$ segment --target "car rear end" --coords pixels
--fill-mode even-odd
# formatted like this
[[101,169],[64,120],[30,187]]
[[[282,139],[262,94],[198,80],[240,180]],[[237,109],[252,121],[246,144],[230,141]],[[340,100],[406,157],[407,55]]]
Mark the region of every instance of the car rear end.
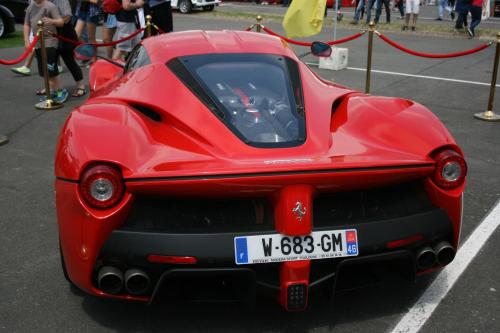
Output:
[[266,288],[278,293],[281,304],[288,310],[300,310],[306,308],[310,288],[334,285],[336,276],[342,264],[393,259],[404,257],[413,263],[411,269],[420,275],[450,263],[457,248],[461,219],[462,195],[466,170],[465,162],[455,147],[443,147],[432,154],[428,163],[346,169],[277,171],[248,174],[232,174],[205,176],[185,176],[158,178],[123,178],[120,167],[107,163],[94,163],[88,165],[78,182],[56,181],[56,195],[58,210],[63,252],[70,278],[78,287],[97,295],[144,301],[150,301],[164,289],[163,297],[172,297],[182,292],[193,297],[206,297],[215,299],[252,301],[257,288]]

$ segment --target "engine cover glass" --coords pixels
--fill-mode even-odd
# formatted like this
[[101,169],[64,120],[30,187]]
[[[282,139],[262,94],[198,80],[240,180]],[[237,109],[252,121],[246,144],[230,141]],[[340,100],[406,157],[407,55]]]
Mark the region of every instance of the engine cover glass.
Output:
[[[283,56],[259,54],[214,54],[181,57],[174,66],[169,66],[177,75],[224,123],[234,133],[247,144],[259,147],[287,147],[300,145],[305,141],[306,133],[302,91],[297,64],[292,60]],[[184,69],[179,70],[180,64]]]

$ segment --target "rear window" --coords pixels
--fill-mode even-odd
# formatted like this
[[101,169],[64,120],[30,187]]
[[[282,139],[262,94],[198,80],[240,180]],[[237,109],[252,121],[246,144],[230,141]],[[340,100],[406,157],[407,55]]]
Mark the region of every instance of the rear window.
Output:
[[305,120],[302,91],[299,72],[296,62],[284,56],[257,54],[213,54],[181,57],[170,61],[167,65],[202,102],[237,136],[247,144],[258,147],[288,147],[301,145],[306,139]]

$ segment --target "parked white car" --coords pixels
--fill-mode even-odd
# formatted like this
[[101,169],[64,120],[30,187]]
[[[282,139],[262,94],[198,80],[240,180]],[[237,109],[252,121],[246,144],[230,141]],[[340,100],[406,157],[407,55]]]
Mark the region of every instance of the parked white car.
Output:
[[205,11],[211,11],[222,1],[216,0],[171,0],[171,7],[175,9],[179,9],[180,12],[184,14],[190,13],[194,9],[201,8]]

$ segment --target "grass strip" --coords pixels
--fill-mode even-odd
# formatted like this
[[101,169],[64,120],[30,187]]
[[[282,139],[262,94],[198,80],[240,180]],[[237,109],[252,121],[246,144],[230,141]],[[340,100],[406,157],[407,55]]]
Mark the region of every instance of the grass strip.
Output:
[[3,38],[0,38],[0,48],[8,48],[22,46],[24,45],[24,41],[23,32],[19,31],[5,35]]

